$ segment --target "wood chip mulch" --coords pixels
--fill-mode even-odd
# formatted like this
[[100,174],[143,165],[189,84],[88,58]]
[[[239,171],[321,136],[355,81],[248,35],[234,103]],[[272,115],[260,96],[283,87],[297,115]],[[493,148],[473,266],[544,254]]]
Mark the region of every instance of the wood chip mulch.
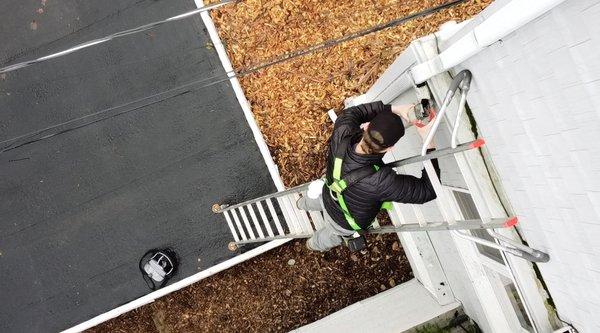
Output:
[[[294,186],[314,179],[323,174],[327,140],[332,127],[326,113],[330,109],[341,110],[346,98],[364,93],[412,40],[437,31],[440,25],[450,20],[462,21],[475,15],[489,4],[492,0],[472,0],[424,18],[414,20],[400,26],[382,31],[277,65],[243,77],[240,81],[255,117],[273,156],[286,186]],[[426,9],[446,3],[448,0],[370,0],[366,1],[350,0],[245,0],[235,5],[225,6],[211,13],[235,69],[241,69],[262,63],[284,54],[311,46]]]
[[[308,252],[301,241],[294,241],[101,325],[89,332],[283,332],[309,323],[412,278],[411,268],[394,234],[369,238],[369,252],[364,255],[349,252],[346,248],[339,248],[324,254]],[[244,77],[240,80],[256,119],[287,186],[292,186],[312,180],[323,173],[326,142],[332,126],[326,114],[329,109],[341,110],[345,98],[364,93],[410,41],[436,31],[441,24],[449,20],[462,21],[480,12],[492,0],[473,0],[426,18],[420,19],[269,68]],[[240,69],[272,59],[286,52],[290,52],[444,3],[444,0],[246,0],[235,5],[229,5],[211,13],[234,67]]]

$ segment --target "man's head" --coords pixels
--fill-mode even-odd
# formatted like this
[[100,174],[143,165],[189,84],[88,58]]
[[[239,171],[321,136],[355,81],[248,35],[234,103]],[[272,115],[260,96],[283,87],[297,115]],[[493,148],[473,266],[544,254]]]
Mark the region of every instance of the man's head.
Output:
[[391,112],[381,112],[368,124],[363,133],[363,137],[359,144],[362,150],[367,154],[381,154],[386,152],[405,134],[404,125],[401,117]]

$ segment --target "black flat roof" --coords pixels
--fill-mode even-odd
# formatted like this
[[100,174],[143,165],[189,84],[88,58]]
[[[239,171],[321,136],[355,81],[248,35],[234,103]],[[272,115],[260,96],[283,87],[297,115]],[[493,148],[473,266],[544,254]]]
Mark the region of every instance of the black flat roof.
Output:
[[[49,134],[59,134],[0,154],[0,332],[53,332],[66,329],[150,292],[138,271],[138,261],[147,249],[170,246],[181,256],[181,267],[173,282],[233,257],[226,247],[231,236],[223,217],[211,213],[211,204],[235,197],[245,199],[275,191],[275,187],[230,84],[226,82],[168,99],[156,98],[105,113],[93,123],[77,128],[82,122],[66,124],[33,137],[39,138]],[[0,79],[0,139],[0,147],[29,140],[5,141],[22,135],[169,89],[184,83],[225,73],[199,16],[10,73]],[[193,0],[35,1],[5,0],[0,5],[0,64],[5,65],[54,52],[87,40],[194,9]],[[118,112],[135,108],[124,115]]]

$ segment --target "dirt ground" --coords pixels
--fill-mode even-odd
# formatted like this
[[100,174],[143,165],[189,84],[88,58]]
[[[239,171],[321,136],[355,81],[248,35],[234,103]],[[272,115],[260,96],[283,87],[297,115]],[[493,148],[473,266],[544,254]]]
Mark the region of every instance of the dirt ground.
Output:
[[[412,278],[411,268],[395,236],[371,237],[367,254],[353,254],[343,247],[326,254],[312,253],[305,249],[303,242],[294,241],[134,311],[94,328],[90,332],[207,332],[222,331],[283,332],[314,321],[353,303],[371,296]],[[441,24],[449,20],[462,21],[480,12],[492,0],[473,0],[431,16],[409,22],[401,26],[371,35],[243,77],[241,83],[258,123],[287,187],[311,180],[323,173],[326,141],[332,126],[325,112],[333,107],[340,111],[345,98],[365,92],[368,88],[411,40],[436,31]],[[211,13],[235,68],[242,69],[290,52],[444,3],[444,0],[288,0],[246,0]]]

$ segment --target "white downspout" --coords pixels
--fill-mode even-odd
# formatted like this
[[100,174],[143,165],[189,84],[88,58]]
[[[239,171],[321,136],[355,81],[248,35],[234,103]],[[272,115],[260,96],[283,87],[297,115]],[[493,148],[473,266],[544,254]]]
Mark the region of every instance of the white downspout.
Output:
[[513,0],[504,6],[434,58],[413,67],[410,71],[415,84],[419,84],[438,74],[445,72],[479,52],[486,47],[492,44],[553,8],[566,0]]

